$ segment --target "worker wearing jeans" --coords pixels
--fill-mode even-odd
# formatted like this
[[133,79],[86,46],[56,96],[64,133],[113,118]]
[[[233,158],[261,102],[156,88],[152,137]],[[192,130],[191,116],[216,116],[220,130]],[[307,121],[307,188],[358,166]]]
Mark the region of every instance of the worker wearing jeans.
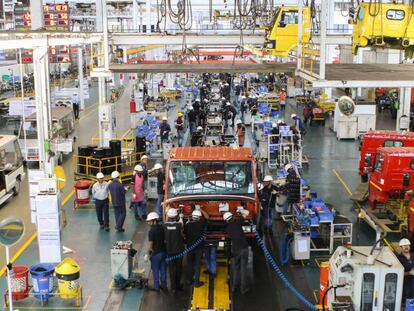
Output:
[[114,209],[116,224],[116,228],[118,232],[123,232],[125,231],[123,227],[126,216],[126,210],[125,203],[126,205],[125,194],[125,190],[124,186],[120,183],[118,179],[120,175],[118,171],[114,171],[111,175],[113,181],[109,185],[109,190],[111,194],[112,204]]
[[166,290],[167,288],[166,263],[165,259],[166,257],[166,248],[164,238],[164,231],[162,225],[159,224],[159,215],[154,212],[150,212],[147,218],[147,221],[150,226],[150,229],[148,233],[148,250],[146,258],[150,257],[151,264],[151,268],[153,276],[154,289],[158,291],[160,288]]
[[156,204],[155,211],[158,215],[162,215],[161,216],[160,218],[162,222],[163,216],[162,218],[163,213],[162,209],[162,205],[164,198],[164,190],[165,174],[164,174],[162,165],[158,163],[157,162],[152,170],[153,171],[154,171],[157,177],[157,194],[158,196]]
[[206,273],[212,275],[214,278],[216,275],[217,271],[216,252],[217,252],[216,247],[212,245],[209,245],[204,248],[204,255],[206,263],[206,269],[207,267]]
[[109,202],[108,198],[109,194],[109,187],[108,183],[104,179],[103,173],[99,172],[95,177],[99,180],[92,186],[92,196],[95,201],[95,205],[96,209],[97,217],[101,229],[106,229],[104,230],[109,231]]
[[135,175],[133,178],[131,198],[131,207],[134,211],[135,216],[136,220],[145,220],[146,216],[145,192],[145,181],[144,170],[141,165],[136,165],[134,169]]

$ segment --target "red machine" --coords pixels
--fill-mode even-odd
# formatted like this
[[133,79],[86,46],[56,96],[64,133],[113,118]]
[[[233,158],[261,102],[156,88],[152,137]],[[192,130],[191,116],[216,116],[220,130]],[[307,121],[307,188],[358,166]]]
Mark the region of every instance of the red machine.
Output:
[[244,228],[246,236],[253,238],[255,234],[254,226],[259,212],[258,203],[256,168],[256,163],[250,148],[215,147],[180,147],[171,149],[167,162],[164,203],[164,208],[171,207],[179,209],[187,219],[190,216],[195,205],[200,205],[204,211],[208,213],[209,217],[207,232],[207,238],[214,242],[226,237],[226,225],[223,219],[224,212],[229,211],[233,213],[234,217],[237,217],[237,208],[241,206],[249,212]]
[[391,199],[404,199],[408,191],[412,192],[414,188],[414,148],[410,147],[388,147],[384,148],[378,148],[374,167],[370,177],[369,186],[369,203],[374,207],[377,202],[384,203]]
[[361,176],[362,182],[368,182],[368,175],[373,166],[374,165],[377,153],[377,149],[381,147],[414,147],[414,132],[381,131],[371,131],[366,133],[361,141],[360,148],[360,154],[359,175]]

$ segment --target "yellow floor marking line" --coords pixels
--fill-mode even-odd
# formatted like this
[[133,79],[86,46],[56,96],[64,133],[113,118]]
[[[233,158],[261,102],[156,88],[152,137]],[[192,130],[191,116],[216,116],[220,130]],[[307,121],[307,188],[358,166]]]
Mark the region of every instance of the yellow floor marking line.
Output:
[[345,189],[349,194],[350,195],[352,195],[352,192],[348,186],[339,174],[335,169],[332,169],[332,171],[337,178],[343,186]]
[[230,305],[229,288],[227,279],[228,275],[228,267],[226,262],[219,262],[217,266],[217,275],[215,279],[214,288],[214,310],[230,310]]
[[[18,259],[21,255],[37,237],[37,231],[30,236],[30,237],[22,246],[11,259],[10,262],[13,263]],[[62,205],[65,205],[74,194],[75,192],[74,188],[64,199],[62,202]],[[4,266],[0,272],[0,277],[1,277],[5,274],[6,270],[6,266]]]
[[[193,310],[200,309],[208,309],[209,301],[209,275],[202,272],[201,272],[200,276],[200,281],[205,283],[204,284],[204,285],[198,288],[194,288],[193,291],[192,304],[192,308]],[[206,269],[205,265],[203,265],[201,269],[201,270],[202,271]]]
[[319,300],[319,296],[318,298],[319,294],[319,290],[313,290],[313,295],[316,303],[317,302],[318,304]]

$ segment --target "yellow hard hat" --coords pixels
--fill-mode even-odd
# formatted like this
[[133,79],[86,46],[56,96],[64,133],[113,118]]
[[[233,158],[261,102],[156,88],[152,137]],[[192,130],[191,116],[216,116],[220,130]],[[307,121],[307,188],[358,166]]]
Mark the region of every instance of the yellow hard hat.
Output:
[[183,116],[182,112],[178,112],[178,117],[179,117]]

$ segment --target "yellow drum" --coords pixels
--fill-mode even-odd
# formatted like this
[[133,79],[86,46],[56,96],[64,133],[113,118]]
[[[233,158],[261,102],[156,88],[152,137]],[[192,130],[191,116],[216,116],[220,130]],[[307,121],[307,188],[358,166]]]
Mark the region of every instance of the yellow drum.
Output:
[[59,296],[64,299],[71,299],[79,297],[80,293],[80,287],[79,283],[80,273],[80,267],[73,259],[69,258],[65,258],[55,269],[55,271],[58,281]]

